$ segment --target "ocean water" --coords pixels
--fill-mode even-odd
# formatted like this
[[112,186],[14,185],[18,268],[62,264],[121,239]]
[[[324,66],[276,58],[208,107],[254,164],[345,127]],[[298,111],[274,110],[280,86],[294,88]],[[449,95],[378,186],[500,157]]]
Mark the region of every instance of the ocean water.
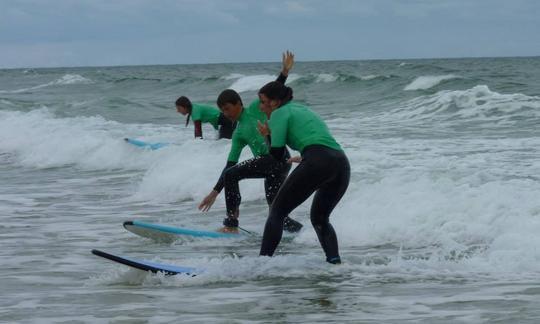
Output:
[[[231,142],[217,139],[212,128],[204,126],[205,140],[194,140],[192,126],[184,127],[185,118],[175,112],[174,100],[184,94],[196,102],[213,104],[220,91],[229,87],[239,91],[246,105],[255,98],[259,87],[275,78],[281,64],[277,63],[30,69],[0,70],[0,321],[8,323],[329,323],[539,323],[540,315],[540,58],[480,58],[464,59],[318,62],[298,62],[288,80],[297,100],[308,105],[323,117],[351,160],[351,186],[330,218],[338,235],[343,264],[335,267],[326,263],[309,220],[309,200],[291,214],[305,225],[301,234],[284,238],[274,258],[258,257],[260,239],[236,240],[190,240],[165,244],[138,237],[123,229],[122,222],[133,219],[201,229],[218,229],[224,214],[223,194],[207,214],[197,211],[198,202],[211,190],[224,165]],[[136,258],[203,268],[207,271],[198,277],[154,275],[118,265],[90,254],[92,248]],[[262,180],[242,181],[241,226],[261,234],[267,214]],[[155,151],[139,149],[124,142],[123,137],[173,144]]]

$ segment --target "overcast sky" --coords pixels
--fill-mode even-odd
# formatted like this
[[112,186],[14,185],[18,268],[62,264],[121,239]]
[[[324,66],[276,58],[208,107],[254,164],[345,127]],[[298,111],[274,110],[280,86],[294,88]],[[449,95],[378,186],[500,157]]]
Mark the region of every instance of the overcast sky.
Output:
[[465,57],[494,56],[540,56],[540,0],[274,0],[270,1],[254,0],[0,0],[0,68],[161,64],[173,64],[276,61],[283,49],[292,49],[300,61],[362,59]]

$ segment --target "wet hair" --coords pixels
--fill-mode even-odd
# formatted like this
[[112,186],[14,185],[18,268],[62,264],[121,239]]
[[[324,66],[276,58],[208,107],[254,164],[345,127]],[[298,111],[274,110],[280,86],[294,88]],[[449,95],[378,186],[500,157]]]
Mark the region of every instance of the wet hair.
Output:
[[188,126],[192,111],[192,104],[190,100],[186,97],[185,96],[181,96],[176,100],[175,105],[178,106],[184,107],[188,112],[187,118],[186,121],[186,127]]
[[240,95],[234,90],[230,89],[225,89],[227,90],[222,91],[218,97],[217,100],[217,106],[221,109],[224,105],[229,103],[234,105],[240,102],[241,105],[243,105]]
[[278,100],[281,102],[280,107],[286,104],[293,99],[293,92],[292,88],[288,87],[281,83],[276,81],[272,81],[263,86],[259,91],[258,94],[264,94],[268,99],[273,100]]

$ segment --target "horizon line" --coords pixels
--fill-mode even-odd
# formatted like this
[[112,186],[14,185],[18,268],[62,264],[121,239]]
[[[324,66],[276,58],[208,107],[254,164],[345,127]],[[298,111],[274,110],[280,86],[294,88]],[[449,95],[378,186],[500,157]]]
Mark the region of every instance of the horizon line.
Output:
[[[0,67],[0,70],[34,69],[48,69],[71,68],[99,68],[122,67],[133,67],[156,66],[196,65],[207,65],[230,64],[257,64],[278,63],[281,61],[252,61],[250,62],[222,62],[200,63],[167,63],[145,64],[106,65],[78,65],[56,66],[32,66],[10,67]],[[540,55],[519,55],[515,56],[467,56],[445,57],[425,57],[403,58],[380,58],[358,59],[315,60],[296,61],[295,63],[306,63],[329,62],[369,61],[396,61],[403,60],[401,61],[424,60],[448,60],[471,59],[492,59],[515,58],[535,58],[540,57]]]

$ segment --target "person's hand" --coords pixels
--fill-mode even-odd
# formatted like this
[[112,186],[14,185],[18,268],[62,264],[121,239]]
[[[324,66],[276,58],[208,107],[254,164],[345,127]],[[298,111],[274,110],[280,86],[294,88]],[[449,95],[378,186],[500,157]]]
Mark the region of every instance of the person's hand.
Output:
[[287,163],[300,163],[302,161],[302,157],[300,156],[296,156],[289,158],[287,161]]
[[259,121],[257,123],[257,128],[260,134],[264,137],[269,136],[271,132],[269,127],[267,121],[264,122],[264,124]]
[[288,50],[282,54],[282,72],[281,72],[284,76],[288,76],[289,71],[291,70],[294,64],[294,54]]
[[201,202],[198,207],[199,210],[205,212],[207,212],[211,207],[214,203],[219,193],[217,191],[213,190],[201,201]]

